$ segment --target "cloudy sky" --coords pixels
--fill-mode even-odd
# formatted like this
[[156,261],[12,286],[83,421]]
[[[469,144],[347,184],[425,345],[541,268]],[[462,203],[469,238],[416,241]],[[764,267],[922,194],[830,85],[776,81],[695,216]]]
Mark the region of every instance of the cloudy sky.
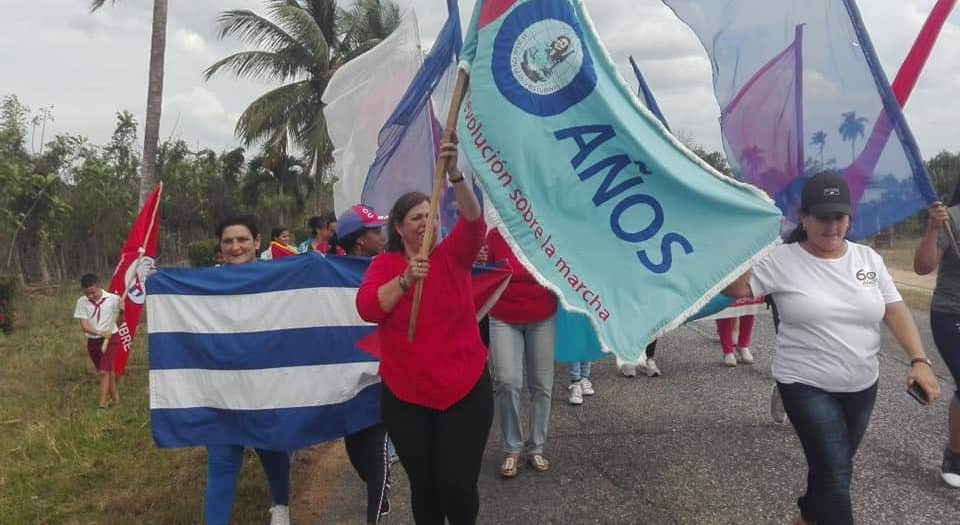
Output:
[[[115,112],[128,109],[142,122],[144,116],[152,0],[124,0],[90,15],[87,0],[4,0],[4,17],[0,19],[0,95],[13,93],[32,108],[53,105],[55,119],[46,132],[82,134],[99,143],[106,141],[113,129]],[[619,64],[626,66],[627,55],[634,54],[673,127],[693,136],[710,149],[719,149],[718,107],[713,97],[708,60],[694,34],[657,0],[587,0],[587,5],[605,43]],[[215,19],[222,10],[240,8],[261,9],[261,0],[170,0],[162,137],[181,137],[191,144],[220,149],[236,145],[232,130],[237,117],[250,101],[270,87],[265,84],[222,76],[204,84],[200,74],[214,60],[241,49],[235,41],[217,39]],[[960,117],[960,45],[960,10],[952,16],[905,112],[926,158],[941,150],[960,151],[960,135],[955,131]],[[860,0],[861,11],[888,76],[893,77],[935,0]],[[416,9],[425,43],[429,45],[445,18],[444,0],[399,0],[401,7]],[[460,0],[465,25],[474,1]]]

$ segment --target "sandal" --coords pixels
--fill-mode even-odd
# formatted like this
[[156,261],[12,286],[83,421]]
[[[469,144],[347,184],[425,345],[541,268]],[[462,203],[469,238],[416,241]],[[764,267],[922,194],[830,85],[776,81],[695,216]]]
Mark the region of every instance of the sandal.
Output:
[[528,461],[535,471],[540,472],[544,472],[548,471],[550,467],[549,463],[542,454],[537,453],[528,456]]
[[506,456],[502,464],[499,469],[500,476],[504,478],[513,478],[517,476],[519,467],[519,455],[515,454],[511,454]]

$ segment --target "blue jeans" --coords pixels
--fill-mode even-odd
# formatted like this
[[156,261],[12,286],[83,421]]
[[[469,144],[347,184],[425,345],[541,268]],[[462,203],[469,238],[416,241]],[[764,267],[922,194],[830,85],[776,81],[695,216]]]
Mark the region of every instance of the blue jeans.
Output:
[[[237,481],[244,455],[244,447],[232,445],[207,446],[207,483],[204,496],[204,514],[207,525],[228,525],[236,490]],[[290,462],[288,453],[283,451],[256,450],[268,480],[271,495],[275,505],[287,505],[289,500],[289,482]]]
[[582,379],[589,379],[591,373],[592,365],[592,361],[582,361],[578,362],[573,362],[569,363],[568,368],[570,383],[574,383],[578,382]]
[[957,386],[955,393],[955,401],[960,402],[960,315],[941,312],[931,310],[930,315],[930,320],[933,337],[938,351],[952,375]]
[[802,517],[812,525],[853,525],[850,491],[854,457],[867,428],[877,394],[877,383],[863,391],[850,393],[833,393],[800,383],[788,384],[778,383],[785,410],[800,440],[808,464],[807,491],[798,501]]
[[[512,324],[490,317],[490,346],[496,407],[502,438],[503,450],[509,454],[521,454],[526,446],[527,454],[542,454],[547,436],[554,370],[555,316],[541,322],[526,324]],[[524,377],[530,394],[529,430],[527,442],[524,444],[520,411]]]

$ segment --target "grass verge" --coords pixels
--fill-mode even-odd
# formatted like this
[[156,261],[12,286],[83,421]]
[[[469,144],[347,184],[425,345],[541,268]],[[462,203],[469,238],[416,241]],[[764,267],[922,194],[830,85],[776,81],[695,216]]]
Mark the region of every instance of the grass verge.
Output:
[[[78,291],[70,286],[41,295],[28,295],[18,302],[18,323],[12,335],[0,335],[0,446],[4,459],[0,464],[0,524],[200,524],[206,463],[204,449],[157,449],[150,435],[145,327],[138,338],[128,369],[120,384],[121,402],[102,417],[96,417],[97,381],[76,322],[71,318]],[[293,512],[304,517],[321,503],[323,491],[316,488],[341,473],[345,457],[339,445],[321,445],[299,455],[293,471]],[[250,449],[241,472],[232,523],[268,523],[270,499],[260,464]]]
[[877,248],[876,250],[883,258],[887,267],[913,272],[913,264],[914,254],[922,238],[919,237],[915,238],[899,238],[895,241],[894,248]]

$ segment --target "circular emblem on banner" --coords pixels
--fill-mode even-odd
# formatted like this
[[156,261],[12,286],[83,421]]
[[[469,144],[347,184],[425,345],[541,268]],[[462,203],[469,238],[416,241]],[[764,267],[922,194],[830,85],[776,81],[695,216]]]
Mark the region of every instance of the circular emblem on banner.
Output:
[[147,277],[155,268],[155,261],[152,257],[143,256],[128,267],[124,280],[127,292],[127,299],[136,304],[140,305],[144,304],[146,297],[146,293],[144,284]]
[[495,38],[492,65],[495,82],[502,95],[523,111],[542,117],[560,114],[589,96],[596,88],[597,78],[592,59],[584,43],[582,32],[569,3],[552,0],[533,0],[520,5],[508,15]]

